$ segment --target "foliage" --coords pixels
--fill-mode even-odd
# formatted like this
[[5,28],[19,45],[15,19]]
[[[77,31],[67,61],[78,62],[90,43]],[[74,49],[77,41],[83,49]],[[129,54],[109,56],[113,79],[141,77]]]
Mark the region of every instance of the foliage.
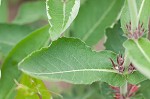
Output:
[[20,84],[16,82],[18,86],[17,85],[18,92],[15,98],[16,99],[35,99],[39,98],[46,99],[50,99],[51,97],[50,93],[47,89],[46,91],[46,86],[44,84],[41,80],[35,79],[23,74],[20,81],[21,84]]
[[[75,85],[70,88],[70,89],[65,92],[60,93],[63,95],[64,99],[94,99],[92,98],[96,99],[100,98],[101,99],[106,99],[104,98],[108,99],[112,99],[113,97],[113,91],[108,84],[104,83],[96,82],[90,85]],[[61,98],[55,96],[54,98],[59,99]]]
[[150,69],[149,65],[150,63],[150,55],[149,57],[150,53],[149,50],[150,50],[149,48],[150,44],[149,40],[148,40],[144,38],[141,38],[137,40],[129,40],[124,43],[124,45],[126,49],[129,54],[129,57],[130,59],[139,71],[146,75],[149,79],[150,77],[149,73]]
[[120,22],[118,23],[116,23],[113,28],[108,28],[106,31],[107,40],[106,41],[104,45],[105,45],[106,49],[106,50],[110,50],[115,52],[116,53],[122,53],[123,54],[125,49],[124,48],[122,45],[123,43],[126,39],[123,34],[123,32],[121,28]]
[[[42,1],[38,1],[36,2],[29,2],[22,4],[16,17],[13,21],[13,23],[18,24],[27,24],[40,20],[47,20],[46,13],[45,3]],[[33,13],[33,11],[38,11],[35,13]],[[32,7],[32,10],[30,10],[30,7]]]
[[[12,22],[8,22],[9,14],[12,10],[8,9],[12,2],[6,0],[2,0],[2,3],[0,0],[0,99],[54,99],[64,98],[65,99],[113,99],[111,98],[120,99],[149,99],[150,73],[150,41],[147,39],[150,34],[150,0],[72,0],[35,0],[24,2],[20,5],[17,15]],[[60,93],[63,97],[56,97],[50,89],[43,83],[46,81],[62,81],[72,83],[72,87],[67,90]],[[96,51],[94,47],[100,40],[103,40],[105,48],[104,50]],[[17,4],[19,0],[16,0],[12,3]]]
[[[93,0],[87,0],[81,7],[79,11],[78,15],[73,24],[72,32],[74,37],[77,37],[82,39],[87,44],[91,46],[95,44],[104,36],[105,30],[107,28],[111,26],[116,20],[117,22],[117,18],[120,12],[124,2],[121,0],[97,0],[91,1]],[[102,6],[101,7],[101,8],[98,7]],[[107,17],[110,16],[112,17]]]
[[[16,91],[14,89],[16,85],[14,81],[15,80],[19,80],[21,76],[21,72],[17,69],[18,62],[20,61],[27,55],[34,51],[39,49],[45,45],[48,40],[49,36],[48,31],[47,33],[48,29],[48,26],[44,27],[40,29],[35,31],[22,40],[10,51],[8,55],[4,61],[3,65],[2,66],[2,72],[1,74],[2,76],[0,80],[0,99],[12,99],[15,95]],[[10,82],[9,83],[9,86],[8,83],[4,83],[6,82]],[[8,76],[8,72],[9,74],[11,76]],[[39,37],[42,37],[40,40]],[[6,90],[3,90],[4,89]]]
[[3,0],[1,1],[0,10],[0,23],[4,23],[7,22],[8,18],[8,6],[7,8],[8,4],[8,0]]

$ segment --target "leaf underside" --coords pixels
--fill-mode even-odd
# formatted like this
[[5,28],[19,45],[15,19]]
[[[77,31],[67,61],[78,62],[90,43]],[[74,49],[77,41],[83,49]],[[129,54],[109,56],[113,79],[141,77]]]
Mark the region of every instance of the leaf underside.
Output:
[[51,26],[49,31],[50,33],[51,40],[53,41],[59,38],[64,31],[68,28],[77,15],[79,10],[80,4],[80,0],[48,0],[46,1],[47,13],[48,19],[50,26]]
[[141,38],[137,40],[130,40],[132,39],[127,40],[124,44],[124,48],[125,47],[127,52],[129,53],[129,57],[130,59],[138,70],[143,74],[149,78],[150,78],[150,49],[149,45],[150,47],[150,42],[149,40],[144,38]]

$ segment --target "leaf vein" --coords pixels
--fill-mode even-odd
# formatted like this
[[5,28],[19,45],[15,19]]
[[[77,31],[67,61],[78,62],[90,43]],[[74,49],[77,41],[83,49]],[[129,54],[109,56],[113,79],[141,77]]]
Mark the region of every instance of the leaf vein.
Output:
[[47,72],[43,73],[37,73],[25,71],[23,69],[21,70],[27,73],[30,73],[36,75],[48,75],[61,74],[66,73],[79,72],[107,72],[118,73],[119,74],[117,71],[109,69],[84,69],[72,70],[66,71],[54,72],[48,73],[50,72],[45,73]]

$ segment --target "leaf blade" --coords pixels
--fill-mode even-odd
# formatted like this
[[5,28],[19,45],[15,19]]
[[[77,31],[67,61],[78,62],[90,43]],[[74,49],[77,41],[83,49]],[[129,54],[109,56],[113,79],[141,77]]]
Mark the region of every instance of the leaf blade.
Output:
[[131,74],[127,75],[127,78],[126,78],[129,83],[132,84],[139,84],[141,82],[146,80],[147,78],[142,74],[138,71],[135,71]]
[[[79,13],[73,24],[72,33],[73,31],[73,36],[77,37],[81,39],[87,43],[88,45],[92,45],[97,43],[104,35],[105,31],[105,29],[109,27],[116,21],[119,14],[123,5],[124,1],[119,0],[98,0],[90,1],[92,0],[87,0],[81,7],[79,11]],[[98,8],[101,6],[102,9]],[[107,17],[110,16],[112,17]]]
[[[41,20],[47,20],[46,13],[45,2],[43,1],[37,1],[35,2],[29,2],[25,3],[22,5],[21,6],[18,13],[16,17],[13,21],[14,24],[22,24],[20,25],[24,24],[27,24],[35,22]],[[36,14],[35,12],[36,10]]]
[[8,24],[0,24],[0,52],[3,52],[1,53],[5,55],[3,56],[7,56],[7,55],[16,44],[28,35],[29,35],[30,32],[34,30],[30,27],[22,25]]
[[[19,69],[28,74],[34,77],[41,79],[54,80],[61,81],[65,81],[76,84],[90,84],[93,82],[100,80],[108,83],[114,85],[119,86],[123,84],[125,80],[123,76],[117,73],[117,71],[113,70],[112,67],[111,61],[108,59],[110,58],[114,59],[116,56],[115,54],[109,51],[105,51],[98,53],[94,52],[83,43],[79,40],[77,39],[61,38],[63,39],[59,39],[53,43],[50,47],[42,49],[43,50],[34,53],[23,60],[20,64]],[[109,79],[105,79],[107,75]],[[37,58],[40,57],[40,60]]]
[[[0,99],[10,99],[14,98],[15,94],[16,94],[15,87],[16,83],[15,85],[14,79],[18,80],[20,79],[21,71],[19,71],[17,66],[19,61],[21,61],[25,56],[38,49],[42,47],[47,41],[49,37],[49,35],[48,30],[49,26],[46,26],[42,28],[36,31],[35,31],[32,33],[27,37],[20,42],[14,47],[5,60],[2,66],[2,75],[0,81]],[[9,72],[9,77],[8,75]],[[9,81],[9,86],[8,84]],[[42,39],[39,39],[40,38]]]
[[127,39],[123,36],[123,31],[122,31],[120,23],[116,23],[118,24],[115,24],[113,28],[108,28],[106,31],[107,40],[106,41],[104,45],[105,45],[106,49],[106,50],[110,50],[115,52],[116,53],[122,53],[123,55],[124,51],[124,47],[122,46],[123,42]]
[[[44,84],[43,81],[30,77],[24,74],[23,74],[21,78],[20,83],[18,83],[18,91],[16,96],[15,99],[21,99],[19,98],[24,99],[38,99],[42,97],[42,99],[50,99],[52,98],[50,93]],[[24,87],[21,87],[22,86]]]
[[[148,22],[150,14],[150,9],[149,4],[150,6],[150,0],[137,0],[136,2],[138,11],[138,15],[139,21],[138,23],[142,24],[143,22],[143,26],[144,30],[147,30],[145,32],[147,35],[148,31]],[[128,6],[127,2],[125,2],[125,5],[122,12],[121,19],[121,26],[125,34],[129,33],[128,32],[127,27],[126,29],[126,25],[130,23],[131,21],[131,19]]]
[[7,0],[3,0],[2,2],[1,0],[0,11],[0,22],[3,23],[8,21],[8,1]]
[[124,46],[129,54],[129,57],[130,59],[138,70],[147,77],[150,78],[149,74],[150,68],[149,66],[150,62],[150,54],[149,50],[150,50],[148,46],[150,45],[150,42],[148,40],[144,38],[140,38],[139,40],[127,40],[124,44]]
[[58,0],[47,0],[46,2],[47,12],[48,20],[51,27],[50,28],[49,33],[50,31],[50,36],[53,41],[59,38],[63,32],[67,29],[75,18],[77,16],[80,5],[80,0],[60,0],[62,1]]

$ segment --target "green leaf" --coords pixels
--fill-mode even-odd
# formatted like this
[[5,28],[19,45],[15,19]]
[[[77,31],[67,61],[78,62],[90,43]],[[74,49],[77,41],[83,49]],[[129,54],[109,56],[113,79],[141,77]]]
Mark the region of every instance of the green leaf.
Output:
[[[110,28],[106,30],[107,34],[106,32],[107,40],[105,44],[106,49],[108,50],[115,51],[113,52],[124,54],[125,50],[124,52],[124,47],[122,46],[123,42],[127,39],[124,37],[123,36],[123,32],[121,28],[120,29],[120,24],[116,24],[112,29]],[[137,71],[135,72],[134,72],[131,74],[127,75],[126,79],[129,83],[133,84],[137,84],[147,79],[147,78]]]
[[48,30],[49,26],[46,26],[34,32],[28,36],[16,45],[11,51],[7,57],[4,62],[1,70],[2,72],[2,76],[0,80],[0,99],[13,99],[14,96],[16,92],[15,89],[15,85],[16,85],[14,81],[14,79],[18,81],[19,80],[21,75],[21,71],[19,71],[17,66],[20,61],[29,54],[33,52],[34,51],[39,49],[45,45],[49,38],[49,35]]
[[16,25],[12,24],[0,24],[0,53],[1,51],[3,55],[6,56],[16,44],[29,34],[32,30],[33,32],[33,29],[27,26]]
[[122,53],[123,55],[124,51],[124,47],[122,46],[123,42],[127,39],[123,36],[123,31],[122,31],[120,23],[118,23],[112,28],[108,28],[106,31],[107,40],[106,41],[104,45],[105,45],[106,49],[106,50],[110,50],[115,52],[116,53]]
[[[74,85],[68,90],[64,92],[64,91],[63,89],[62,95],[64,99],[113,99],[113,93],[111,89],[110,90],[110,85],[106,84],[107,83],[96,82],[90,85]],[[53,99],[61,99],[59,98],[53,97],[55,98]]]
[[[142,11],[140,15],[140,22],[141,22],[145,23],[143,25],[146,31],[147,30],[148,30],[148,25],[150,14],[150,5],[149,7],[150,3],[150,0],[143,0],[143,6]],[[149,31],[147,31],[147,32],[148,32]]]
[[150,95],[149,92],[150,94],[150,89],[149,91],[150,87],[150,80],[145,80],[147,81],[142,82],[140,85],[139,91],[136,93],[141,94],[142,94],[144,98],[142,99],[149,99]]
[[131,74],[126,76],[128,77],[126,78],[129,83],[132,84],[136,84],[134,85],[138,84],[143,81],[147,79],[147,78],[138,71],[135,71]]
[[17,87],[18,91],[17,96],[16,95],[15,99],[51,99],[51,97],[50,93],[47,89],[43,82],[41,80],[35,79],[23,74],[21,78],[21,82],[17,84],[19,85]]
[[[138,14],[138,16],[140,23],[144,23],[143,26],[145,30],[149,30],[148,29],[148,22],[150,15],[150,5],[149,7],[150,3],[150,0],[136,0],[137,4]],[[128,6],[128,3],[126,2],[122,12],[121,19],[121,26],[124,32],[127,33],[128,33],[126,26],[127,23],[128,25],[131,20],[130,15],[130,14]],[[149,31],[145,31],[147,32]]]
[[30,2],[24,3],[22,4],[16,17],[13,22],[13,23],[18,24],[26,24],[34,22],[40,20],[47,20],[46,11],[45,2],[43,1],[37,1],[35,2]]
[[47,80],[53,80],[64,81],[76,84],[90,84],[93,82],[101,80],[115,86],[120,86],[124,83],[125,79],[123,76],[116,71],[112,69],[112,64],[110,60],[110,58],[114,59],[116,58],[116,54],[115,54],[110,51],[95,52],[93,51],[82,42],[78,39],[68,38],[62,38],[55,41],[54,41],[50,47],[45,48],[30,55],[21,62],[19,68],[21,70],[27,74],[40,79]]
[[141,38],[137,40],[133,40],[131,39],[127,40],[124,44],[125,50],[126,48],[127,53],[129,53],[129,58],[131,61],[140,72],[149,78],[150,78],[150,49],[149,45],[150,47],[150,42],[149,40],[144,38]]
[[59,38],[63,32],[67,29],[75,18],[77,16],[80,5],[80,0],[47,0],[46,2],[47,12],[48,20],[51,27],[50,28],[50,32],[49,30],[50,34],[51,40],[55,40]]
[[0,23],[3,23],[8,21],[8,0],[3,0],[2,2],[1,0],[0,11]]
[[105,29],[113,25],[116,20],[117,20],[118,16],[119,15],[124,3],[124,0],[87,0],[81,7],[79,11],[78,15],[74,22],[72,30],[73,34],[73,36],[81,38],[84,41],[89,45],[93,45],[97,43],[104,35],[105,31]]

